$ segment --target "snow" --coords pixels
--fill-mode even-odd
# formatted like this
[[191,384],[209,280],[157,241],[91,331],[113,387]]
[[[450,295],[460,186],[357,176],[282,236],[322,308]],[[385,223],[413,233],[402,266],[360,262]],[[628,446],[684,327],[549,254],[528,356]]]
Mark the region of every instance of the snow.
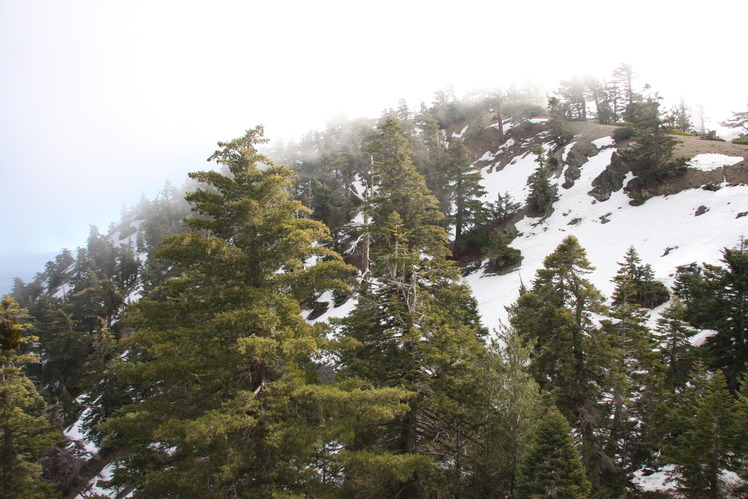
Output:
[[671,465],[668,465],[657,471],[646,476],[642,470],[637,471],[634,474],[633,482],[640,487],[643,492],[675,492],[675,484],[671,477],[675,471],[675,466]]
[[[329,307],[326,312],[316,318],[308,321],[313,324],[320,322],[328,322],[329,319],[346,317],[355,307],[357,303],[357,300],[350,298],[347,301],[337,307]],[[332,291],[325,291],[318,300],[320,302],[328,302],[331,306],[334,302],[334,299]],[[304,318],[308,320],[311,311],[304,311]]]
[[567,161],[568,154],[577,142],[576,141],[574,142],[569,143],[571,144],[566,145],[562,153],[562,161]]
[[490,151],[486,151],[483,155],[483,156],[476,161],[481,162],[485,162],[492,161],[494,158],[494,154]]
[[77,421],[71,425],[68,429],[63,432],[63,434],[67,439],[80,445],[87,452],[92,455],[97,454],[99,450],[98,446],[94,443],[89,441],[82,429],[83,420],[90,414],[90,408],[86,408]]
[[615,141],[612,137],[608,136],[609,137],[605,137],[598,139],[594,140],[591,142],[596,148],[601,149],[607,147],[611,147],[615,145]]
[[459,134],[455,133],[452,134],[452,137],[459,139],[461,139],[462,138],[469,127],[469,125],[466,125],[460,132]]
[[486,173],[489,168],[483,169],[483,177],[482,184],[486,192],[483,198],[483,202],[494,202],[500,194],[508,193],[514,198],[515,202],[519,202],[523,203],[529,191],[527,185],[527,179],[538,166],[537,160],[534,155],[528,153],[523,156],[516,158],[509,164],[505,166],[502,170],[491,173]]
[[[477,301],[484,325],[492,331],[507,320],[506,307],[517,300],[520,284],[531,285],[545,258],[569,235],[577,236],[595,270],[587,276],[607,297],[611,296],[614,287],[612,280],[627,249],[633,244],[644,263],[651,264],[656,278],[671,288],[677,267],[695,262],[719,263],[723,248],[735,247],[743,236],[748,234],[748,217],[736,217],[739,213],[748,211],[748,186],[724,186],[716,191],[695,189],[664,197],[655,197],[640,206],[631,206],[627,195],[621,191],[614,192],[607,201],[599,202],[588,194],[592,189],[592,181],[609,165],[616,148],[611,136],[592,141],[599,151],[580,168],[581,175],[570,189],[561,188],[564,176],[558,173],[552,180],[556,185],[559,198],[554,204],[552,214],[545,219],[525,217],[516,224],[520,234],[510,245],[521,251],[523,259],[520,269],[504,275],[487,275],[481,269],[465,278]],[[516,157],[499,171],[493,171],[494,164],[481,169],[485,191],[484,202],[495,202],[500,194],[509,193],[515,202],[523,203],[528,195],[527,179],[538,166],[535,155],[528,153]],[[690,165],[734,164],[743,159],[711,154],[695,156]],[[342,306],[330,309],[312,323],[344,316],[355,307],[355,300],[348,300]],[[489,162],[513,144],[511,138],[494,153],[486,152],[480,160]],[[650,320],[653,325],[664,306],[650,313]],[[698,217],[694,215],[701,205],[709,210]],[[332,303],[332,294],[325,294],[320,299]],[[571,148],[571,144],[564,149],[564,158]],[[693,339],[703,341],[705,333]],[[633,177],[629,174],[623,185]]]
[[712,336],[713,336],[719,333],[714,330],[704,329],[706,330],[701,330],[690,339],[691,344],[698,347],[704,345],[707,339]]
[[[569,190],[558,187],[559,200],[554,204],[554,212],[544,220],[526,217],[517,224],[520,235],[510,244],[521,251],[523,260],[519,270],[502,276],[486,275],[480,271],[465,278],[476,296],[484,325],[492,329],[508,319],[505,307],[517,300],[520,284],[530,285],[543,261],[568,235],[575,235],[587,252],[588,259],[596,269],[588,277],[607,297],[614,291],[612,280],[628,247],[634,245],[643,262],[651,264],[657,278],[671,287],[676,267],[694,262],[719,263],[722,249],[736,246],[742,236],[748,234],[748,217],[736,218],[737,214],[748,210],[748,186],[725,186],[717,191],[695,189],[664,197],[656,197],[637,207],[629,205],[630,199],[621,191],[613,193],[608,201],[600,202],[588,195],[592,182],[609,164],[615,148],[606,148],[591,158],[581,168],[581,176]],[[495,200],[498,193],[507,191],[520,203],[527,195],[526,180],[537,165],[534,156],[524,155],[498,172],[483,175],[488,200]],[[700,217],[693,215],[702,204],[710,209]],[[563,183],[563,175],[554,179],[557,184]],[[609,143],[601,139],[598,144]]]
[[689,161],[687,166],[690,168],[706,172],[721,168],[725,166],[730,166],[735,164],[744,160],[744,158],[740,157],[728,156],[723,154],[711,153],[701,154],[695,156]]

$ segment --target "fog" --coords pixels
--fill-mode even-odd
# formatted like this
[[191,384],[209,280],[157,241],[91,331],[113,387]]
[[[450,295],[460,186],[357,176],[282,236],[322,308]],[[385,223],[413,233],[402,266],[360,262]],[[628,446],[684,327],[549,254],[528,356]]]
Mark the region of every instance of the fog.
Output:
[[535,2],[508,6],[501,2],[382,1],[373,3],[280,1],[276,2],[103,1],[4,0],[0,4],[0,168],[2,177],[0,263],[13,255],[52,252],[85,244],[90,223],[105,229],[118,218],[123,204],[134,205],[142,194],[152,198],[167,179],[180,186],[189,171],[206,168],[205,159],[216,149],[216,141],[234,138],[257,124],[264,124],[270,140],[290,139],[337,116],[375,116],[404,97],[415,109],[422,100],[429,104],[435,91],[452,84],[458,97],[476,88],[505,86],[530,80],[553,90],[560,80],[587,73],[603,79],[622,61],[635,67],[640,85],[646,82],[674,103],[683,97],[690,106],[703,105],[713,127],[733,110],[744,110],[748,100],[744,90],[747,69],[741,60],[746,4],[721,0],[695,5],[675,1],[607,3],[593,1]]

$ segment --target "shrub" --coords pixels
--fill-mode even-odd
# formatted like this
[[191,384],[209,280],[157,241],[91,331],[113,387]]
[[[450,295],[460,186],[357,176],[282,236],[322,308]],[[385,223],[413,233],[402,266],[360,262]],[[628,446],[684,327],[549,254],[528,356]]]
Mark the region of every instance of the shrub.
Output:
[[489,236],[489,245],[484,250],[488,258],[486,267],[486,271],[490,273],[500,273],[513,267],[521,262],[522,258],[520,250],[507,246],[511,242],[508,235],[503,230],[493,230]]
[[733,139],[731,142],[735,144],[746,145],[748,145],[748,138],[739,138],[737,139]]
[[616,143],[630,139],[635,135],[634,129],[628,126],[624,126],[626,127],[616,128],[612,135],[613,138]]

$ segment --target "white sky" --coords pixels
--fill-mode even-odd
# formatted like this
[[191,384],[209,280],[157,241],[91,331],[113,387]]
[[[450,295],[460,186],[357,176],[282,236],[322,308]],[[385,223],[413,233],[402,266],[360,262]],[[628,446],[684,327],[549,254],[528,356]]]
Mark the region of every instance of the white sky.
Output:
[[532,80],[556,89],[559,80],[582,74],[605,77],[622,61],[634,66],[641,84],[648,82],[673,102],[683,97],[689,105],[703,104],[714,125],[735,110],[746,110],[748,68],[743,59],[748,2],[742,0],[698,2],[659,0],[612,2],[574,0],[562,2],[442,1],[213,1],[0,0],[0,209],[3,213],[0,258],[11,254],[54,251],[84,245],[90,223],[103,229],[118,218],[123,203],[132,206],[144,192],[150,199],[168,179],[180,186],[187,172],[208,167],[204,160],[214,151],[216,141],[238,137],[246,129],[262,122],[270,139],[291,138],[342,114],[375,116],[405,97],[414,108],[450,83],[460,97],[474,88],[503,86]]

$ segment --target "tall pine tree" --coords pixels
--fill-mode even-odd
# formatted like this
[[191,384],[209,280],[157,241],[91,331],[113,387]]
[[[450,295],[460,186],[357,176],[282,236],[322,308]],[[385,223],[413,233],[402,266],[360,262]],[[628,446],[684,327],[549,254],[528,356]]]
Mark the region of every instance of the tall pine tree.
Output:
[[[373,219],[369,227],[372,237],[372,279],[364,284],[356,308],[341,324],[342,341],[349,346],[342,353],[342,376],[364,380],[378,387],[399,387],[411,392],[407,411],[390,425],[373,427],[358,433],[358,444],[374,453],[368,461],[357,461],[350,480],[367,485],[358,492],[369,496],[420,497],[436,494],[456,494],[460,487],[466,441],[471,432],[468,399],[476,393],[479,380],[476,374],[476,361],[483,352],[476,304],[454,266],[447,261],[446,232],[438,223],[442,217],[437,201],[430,193],[411,160],[410,148],[396,120],[388,116],[375,131],[370,150],[374,160],[374,178],[379,179],[368,209]],[[366,476],[379,476],[378,481],[365,481]]]
[[[204,171],[189,175],[205,186],[187,196],[196,215],[185,222],[191,231],[166,237],[157,254],[172,261],[180,273],[167,280],[131,309],[129,323],[136,331],[125,340],[126,358],[113,372],[127,382],[135,401],[107,421],[107,444],[131,449],[115,474],[114,484],[134,488],[137,496],[228,497],[321,492],[338,484],[325,473],[338,453],[335,443],[346,439],[329,417],[341,405],[369,406],[370,415],[358,414],[364,420],[393,417],[403,395],[402,391],[377,392],[367,404],[366,387],[350,387],[355,398],[345,398],[345,390],[319,388],[315,358],[324,342],[323,327],[309,325],[300,314],[299,301],[322,289],[343,286],[338,277],[348,270],[338,255],[322,246],[328,235],[324,224],[301,216],[307,210],[291,196],[292,176],[288,168],[275,166],[256,149],[263,140],[261,126],[236,139],[225,143],[210,157],[225,168],[222,172]],[[328,413],[322,410],[324,398],[329,401]]]

